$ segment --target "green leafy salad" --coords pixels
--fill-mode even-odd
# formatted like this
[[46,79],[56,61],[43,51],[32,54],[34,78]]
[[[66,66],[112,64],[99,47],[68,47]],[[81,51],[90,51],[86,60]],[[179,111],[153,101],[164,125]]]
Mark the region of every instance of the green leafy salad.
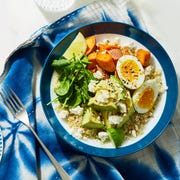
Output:
[[95,79],[93,75],[86,67],[88,63],[88,59],[85,55],[80,59],[74,56],[72,60],[68,60],[63,57],[62,57],[58,60],[54,60],[52,64],[52,65],[58,73],[60,75],[59,78],[59,87],[56,87],[54,90],[60,103],[62,104],[62,107],[75,107],[82,104],[87,104],[88,100],[89,100],[88,85],[90,81],[90,80]]

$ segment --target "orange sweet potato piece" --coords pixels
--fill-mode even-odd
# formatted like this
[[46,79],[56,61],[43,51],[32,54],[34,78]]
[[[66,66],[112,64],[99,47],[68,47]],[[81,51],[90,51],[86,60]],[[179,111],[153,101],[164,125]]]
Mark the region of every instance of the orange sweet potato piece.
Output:
[[150,63],[150,59],[151,55],[149,51],[147,50],[142,49],[138,49],[136,53],[136,55],[139,60],[144,67],[148,66]]
[[97,52],[93,52],[89,54],[88,57],[88,62],[89,60],[90,64],[88,64],[87,69],[91,69],[91,70],[96,68],[97,62],[96,63]]
[[87,49],[86,50],[86,55],[90,54],[91,52],[95,50],[96,46],[96,41],[95,36],[90,36],[86,38]]
[[97,64],[104,70],[108,72],[114,72],[116,68],[115,65],[115,64],[111,55],[110,54],[106,54],[104,53],[98,52],[96,58]]

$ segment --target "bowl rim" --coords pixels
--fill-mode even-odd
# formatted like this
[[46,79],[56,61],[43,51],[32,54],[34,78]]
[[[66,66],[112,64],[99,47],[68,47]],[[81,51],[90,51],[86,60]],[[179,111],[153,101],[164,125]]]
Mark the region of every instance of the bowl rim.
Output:
[[[178,95],[178,86],[176,73],[172,62],[170,58],[164,49],[159,43],[159,42],[146,32],[131,25],[125,23],[117,22],[97,22],[93,23],[79,27],[66,34],[66,35],[52,50],[46,59],[42,71],[40,81],[40,94],[42,106],[47,119],[50,123],[58,137],[64,140],[70,145],[76,149],[82,152],[93,155],[97,156],[106,157],[113,157],[122,156],[134,153],[138,151],[143,149],[149,145],[159,137],[165,129],[169,123],[175,111]],[[64,128],[59,122],[51,105],[47,107],[46,105],[50,97],[50,84],[46,84],[49,77],[48,78],[49,72],[47,75],[46,71],[54,57],[62,55],[65,50],[69,45],[69,44],[79,31],[83,32],[87,29],[89,30],[88,35],[99,34],[103,34],[104,28],[96,29],[100,26],[106,26],[109,28],[105,31],[111,31],[119,33],[117,34],[124,33],[120,35],[124,35],[137,41],[143,45],[147,48],[153,53],[160,64],[163,70],[165,76],[165,80],[168,87],[165,106],[163,111],[159,120],[153,129],[144,137],[137,142],[129,145],[117,148],[101,148],[92,146],[84,143],[78,140],[67,132]],[[59,47],[63,48],[62,49],[60,54],[56,52]],[[121,32],[118,31],[117,27],[120,28],[120,27],[125,29],[120,29]],[[64,43],[67,45],[63,47],[60,46]],[[86,36],[87,32],[83,34]],[[66,39],[70,38],[70,40]]]

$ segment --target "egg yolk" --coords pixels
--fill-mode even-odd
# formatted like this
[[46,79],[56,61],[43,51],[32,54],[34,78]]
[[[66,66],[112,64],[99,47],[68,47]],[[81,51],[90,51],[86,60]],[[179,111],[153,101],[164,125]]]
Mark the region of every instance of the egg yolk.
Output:
[[140,108],[149,109],[147,110],[151,109],[154,103],[154,90],[151,88],[149,87],[147,88],[140,94],[138,103],[137,103]]
[[120,68],[120,72],[121,70],[122,75],[127,81],[132,82],[138,79],[139,74],[141,70],[140,69],[137,63],[132,60],[131,61],[130,59],[125,61],[121,64]]

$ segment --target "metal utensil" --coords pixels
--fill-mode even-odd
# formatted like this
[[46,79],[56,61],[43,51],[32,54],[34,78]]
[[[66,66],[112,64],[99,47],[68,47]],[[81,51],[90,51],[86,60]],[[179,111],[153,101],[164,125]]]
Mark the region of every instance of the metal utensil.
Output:
[[53,156],[44,144],[40,139],[36,133],[35,131],[30,124],[30,123],[27,111],[24,106],[23,104],[15,93],[11,88],[7,87],[3,88],[1,88],[1,90],[0,94],[4,102],[13,116],[27,126],[31,131],[36,138],[39,143],[44,151],[47,155],[56,169],[60,176],[63,180],[71,180],[71,178],[62,167],[61,167]]

